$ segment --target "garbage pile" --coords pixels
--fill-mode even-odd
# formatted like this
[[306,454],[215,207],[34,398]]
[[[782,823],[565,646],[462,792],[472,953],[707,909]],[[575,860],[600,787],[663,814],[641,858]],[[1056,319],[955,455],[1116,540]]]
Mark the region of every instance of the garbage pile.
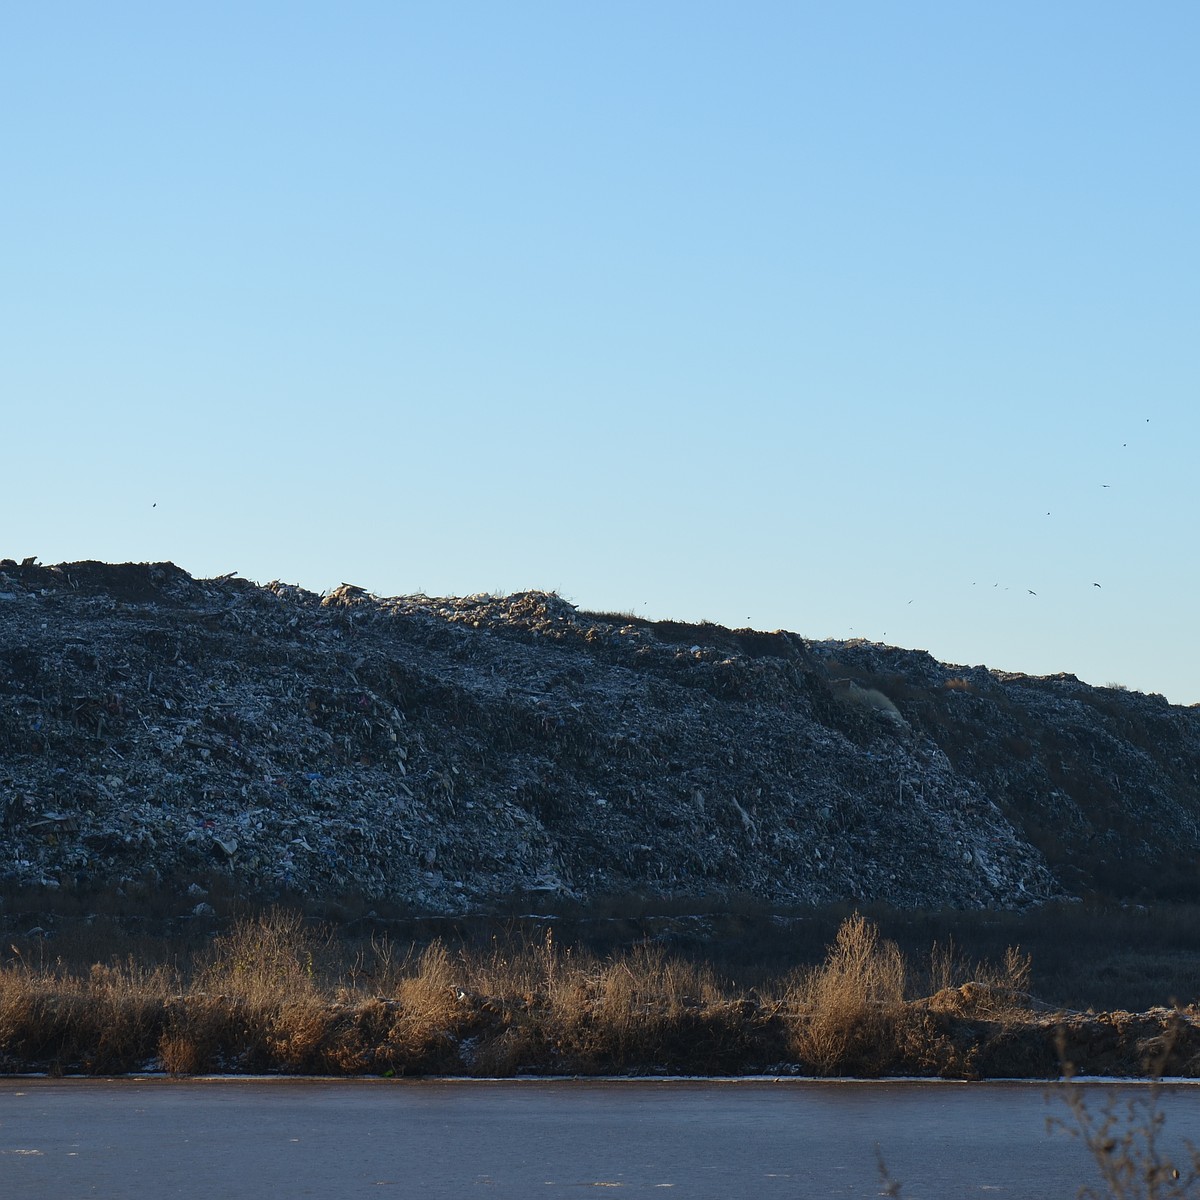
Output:
[[781,906],[846,900],[914,907],[1024,907],[1068,892],[1142,886],[1140,868],[1199,848],[1200,712],[1059,677],[1044,680],[941,665],[923,652],[582,612],[554,594],[379,598],[347,583],[323,596],[290,584],[194,578],[172,564],[0,564],[0,886],[115,889],[140,881],[200,905],[209,879],[225,876],[247,897],[361,895],[432,913],[488,912],[523,903],[636,895],[722,903],[741,895]]

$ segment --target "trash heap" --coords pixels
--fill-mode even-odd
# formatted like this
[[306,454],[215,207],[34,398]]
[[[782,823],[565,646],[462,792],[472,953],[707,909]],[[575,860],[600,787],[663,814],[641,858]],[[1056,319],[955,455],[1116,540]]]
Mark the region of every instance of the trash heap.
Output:
[[262,586],[235,576],[199,580],[172,564],[3,563],[0,576],[0,886],[69,889],[148,886],[198,902],[217,875],[249,897],[358,895],[432,913],[484,912],[569,898],[585,904],[616,896],[672,897],[713,906],[743,897],[785,906],[848,900],[912,907],[1022,907],[1068,893],[1134,894],[1185,869],[1200,849],[1200,710],[1169,707],[1162,698],[1088,687],[1069,676],[1038,679],[942,665],[920,651],[582,612],[554,594],[379,598],[347,583],[325,596],[277,581]]

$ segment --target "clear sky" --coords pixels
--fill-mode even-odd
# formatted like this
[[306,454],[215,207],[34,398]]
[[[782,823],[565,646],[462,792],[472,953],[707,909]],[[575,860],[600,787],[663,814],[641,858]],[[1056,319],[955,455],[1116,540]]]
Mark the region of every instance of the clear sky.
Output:
[[48,1],[0,8],[0,557],[174,561],[195,574],[286,580],[320,591],[348,580],[382,595],[554,589],[582,607],[918,646],[946,661],[1120,683],[1183,703],[1200,702],[1198,315],[1200,311],[1200,6],[1186,2],[714,3],[670,0],[176,4]]

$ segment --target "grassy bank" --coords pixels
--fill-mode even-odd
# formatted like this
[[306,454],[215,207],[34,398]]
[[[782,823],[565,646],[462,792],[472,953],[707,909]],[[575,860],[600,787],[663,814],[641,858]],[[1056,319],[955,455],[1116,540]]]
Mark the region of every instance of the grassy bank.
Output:
[[167,960],[136,952],[92,962],[68,941],[12,944],[0,972],[0,1070],[111,1073],[158,1069],[180,1074],[220,1071],[406,1075],[437,1073],[494,1076],[525,1074],[734,1074],[768,1072],[858,1076],[1055,1077],[1065,1057],[1082,1073],[1134,1074],[1169,1029],[1173,1039],[1166,1074],[1200,1075],[1200,1013],[1193,1007],[1095,1015],[1052,1010],[1031,996],[1032,961],[1014,945],[991,961],[972,961],[949,943],[936,943],[916,961],[859,913],[844,917],[816,962],[760,978],[755,985],[736,984],[710,966],[646,943],[608,954],[562,943],[553,931],[500,933],[481,944],[399,943],[383,935],[352,942],[287,910],[247,916]]

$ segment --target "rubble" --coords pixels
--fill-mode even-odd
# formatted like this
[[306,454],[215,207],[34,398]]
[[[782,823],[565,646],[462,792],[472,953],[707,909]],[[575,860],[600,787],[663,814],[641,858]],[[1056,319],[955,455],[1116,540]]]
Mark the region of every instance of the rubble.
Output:
[[173,564],[3,563],[0,572],[0,885],[56,888],[124,887],[141,880],[186,898],[188,910],[206,908],[203,884],[225,876],[246,896],[359,894],[437,913],[492,911],[533,895],[580,900],[631,894],[722,902],[741,895],[784,906],[847,900],[911,907],[1017,908],[1067,894],[1141,895],[1154,886],[1186,889],[1200,844],[1200,712],[1134,693],[1088,687],[1070,676],[1036,678],[940,664],[922,651],[586,613],[553,594],[378,598],[348,583],[323,596],[289,584],[193,578]]

